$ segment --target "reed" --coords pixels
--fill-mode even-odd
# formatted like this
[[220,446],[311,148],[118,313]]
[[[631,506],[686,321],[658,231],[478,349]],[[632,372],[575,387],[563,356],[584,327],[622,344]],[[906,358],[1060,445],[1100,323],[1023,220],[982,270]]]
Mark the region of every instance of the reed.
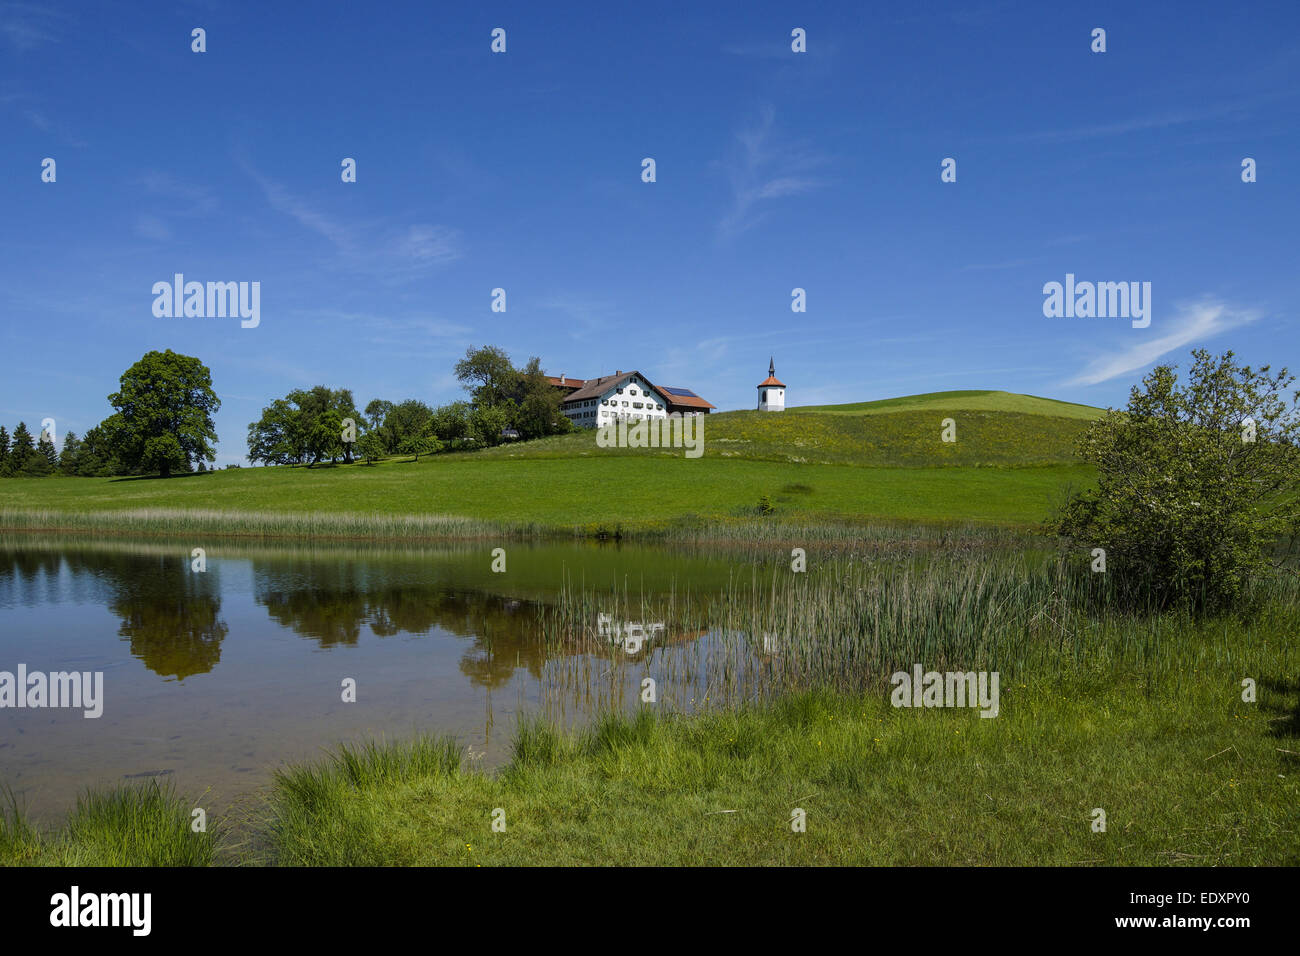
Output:
[[171,786],[152,781],[142,785],[88,791],[80,796],[70,816],[58,827],[44,831],[25,821],[11,793],[8,812],[0,812],[0,864],[30,866],[162,866],[211,866],[223,833],[217,821],[198,833],[192,827],[192,803],[180,797]]
[[[562,588],[557,603],[542,609],[543,637],[555,651],[543,676],[544,702],[560,708],[551,715],[563,718],[565,706],[625,708],[635,676],[652,674],[673,702],[692,712],[705,702],[718,707],[812,688],[851,693],[884,688],[890,675],[921,663],[929,670],[995,671],[1049,675],[1085,666],[1136,669],[1150,675],[1195,668],[1210,659],[1222,660],[1246,633],[1279,655],[1278,663],[1294,660],[1287,636],[1300,627],[1300,578],[1284,572],[1257,581],[1248,607],[1237,615],[1202,620],[1184,611],[1137,607],[1118,599],[1111,579],[1079,570],[1050,552],[1029,550],[991,554],[978,547],[881,559],[860,554],[835,554],[797,574],[781,563],[735,578],[722,593],[631,593],[626,589]],[[629,640],[613,631],[651,628],[663,626],[629,654]]]

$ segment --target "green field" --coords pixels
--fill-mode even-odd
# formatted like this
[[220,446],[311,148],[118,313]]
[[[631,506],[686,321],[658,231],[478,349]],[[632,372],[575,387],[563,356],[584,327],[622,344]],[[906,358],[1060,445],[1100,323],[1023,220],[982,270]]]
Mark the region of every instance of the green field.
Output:
[[[542,530],[645,529],[681,521],[753,518],[766,497],[776,518],[811,521],[882,520],[1028,525],[1044,520],[1066,487],[1087,485],[1093,472],[1074,458],[1074,444],[1095,409],[997,392],[958,392],[875,403],[775,414],[728,412],[703,418],[704,457],[688,460],[679,449],[600,449],[591,431],[469,453],[437,455],[415,462],[394,459],[375,465],[230,469],[169,479],[10,479],[0,482],[0,529],[49,528],[149,531],[185,529],[177,510],[228,512],[242,533],[288,533],[276,525],[276,515],[447,516]],[[941,421],[949,416],[956,422],[957,442],[940,441]]]

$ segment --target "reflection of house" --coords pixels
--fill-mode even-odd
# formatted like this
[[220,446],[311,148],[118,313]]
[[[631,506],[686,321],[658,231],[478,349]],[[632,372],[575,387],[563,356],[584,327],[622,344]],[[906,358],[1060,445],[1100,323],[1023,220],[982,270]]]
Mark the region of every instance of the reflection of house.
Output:
[[597,635],[608,639],[612,644],[623,647],[630,653],[636,653],[657,636],[661,635],[666,631],[664,622],[616,621],[608,614],[599,614],[597,620]]
[[622,419],[633,421],[645,418],[662,418],[670,414],[691,415],[708,414],[714,406],[688,389],[657,387],[638,371],[625,373],[618,369],[615,374],[587,380],[571,379],[566,376],[548,377],[550,384],[561,392],[561,409],[578,427],[599,428]]

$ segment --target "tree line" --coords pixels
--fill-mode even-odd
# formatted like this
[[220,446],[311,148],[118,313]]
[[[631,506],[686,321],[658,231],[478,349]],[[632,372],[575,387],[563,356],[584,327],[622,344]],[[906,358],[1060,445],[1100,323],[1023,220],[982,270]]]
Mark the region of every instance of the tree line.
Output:
[[[574,426],[561,410],[559,392],[549,384],[536,356],[519,368],[499,346],[470,347],[453,370],[470,397],[434,408],[416,398],[396,402],[375,398],[359,411],[351,390],[323,385],[293,390],[264,408],[260,418],[248,426],[248,459],[266,465],[300,465],[377,460],[398,455],[422,456],[447,451],[463,451],[572,431]],[[107,397],[115,412],[81,436],[69,430],[60,451],[44,431],[37,439],[22,421],[11,434],[0,425],[0,477],[168,475],[206,471],[215,460],[216,433],[213,418],[221,403],[212,387],[210,370],[198,359],[167,350],[148,352],[121,376],[118,391]]]
[[203,471],[215,460],[213,414],[221,405],[211,386],[211,373],[198,359],[166,350],[148,352],[119,378],[119,390],[107,397],[115,412],[80,437],[73,430],[65,433],[62,451],[56,452],[52,438],[43,431],[36,444],[24,421],[19,423],[11,437],[0,426],[0,477],[34,477],[58,475],[90,477],[155,474],[166,477],[173,473]]
[[397,402],[376,398],[359,411],[350,389],[325,386],[294,390],[263,409],[261,418],[248,426],[249,461],[282,465],[350,463],[359,458],[370,462],[398,455],[424,455],[489,447],[517,439],[525,440],[572,431],[573,425],[560,409],[560,395],[549,383],[536,356],[519,369],[499,346],[471,347],[453,369],[470,398],[434,407],[414,398]]

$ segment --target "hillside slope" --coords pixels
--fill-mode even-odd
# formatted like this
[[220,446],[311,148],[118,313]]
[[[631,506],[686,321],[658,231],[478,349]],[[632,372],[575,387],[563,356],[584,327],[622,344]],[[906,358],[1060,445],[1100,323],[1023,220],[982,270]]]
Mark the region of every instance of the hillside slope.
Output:
[[[652,527],[698,519],[751,520],[768,507],[781,519],[835,522],[891,519],[1029,526],[1047,517],[1065,488],[1087,485],[1094,471],[1074,457],[1075,441],[1089,422],[1077,406],[1003,393],[940,393],[876,403],[774,414],[740,410],[703,417],[704,456],[689,460],[682,449],[599,448],[594,430],[475,452],[395,458],[372,465],[232,469],[168,479],[6,479],[0,483],[0,529],[118,530],[142,533],[229,533],[327,537],[338,532],[313,517],[363,516],[357,528],[364,537],[407,536],[406,526],[385,524],[385,516],[444,516],[548,529]],[[944,418],[955,421],[956,442],[940,441]],[[963,403],[997,404],[1000,408],[963,408]]]
[[906,411],[951,411],[972,410],[996,412],[1010,412],[1090,420],[1101,416],[1105,410],[1096,407],[1021,394],[989,390],[966,390],[926,393],[867,402],[833,405],[791,407],[786,411],[799,414],[814,413],[849,415],[872,415]]
[[[946,392],[848,405],[794,408],[780,414],[740,411],[717,413],[704,418],[704,458],[852,465],[875,467],[1030,467],[1077,463],[1074,446],[1091,419],[1103,414],[1101,409],[1004,392]],[[474,453],[480,458],[573,458],[618,455],[681,457],[681,449],[610,449],[597,447],[594,430]],[[942,422],[949,417],[956,423],[956,442],[941,441]]]

